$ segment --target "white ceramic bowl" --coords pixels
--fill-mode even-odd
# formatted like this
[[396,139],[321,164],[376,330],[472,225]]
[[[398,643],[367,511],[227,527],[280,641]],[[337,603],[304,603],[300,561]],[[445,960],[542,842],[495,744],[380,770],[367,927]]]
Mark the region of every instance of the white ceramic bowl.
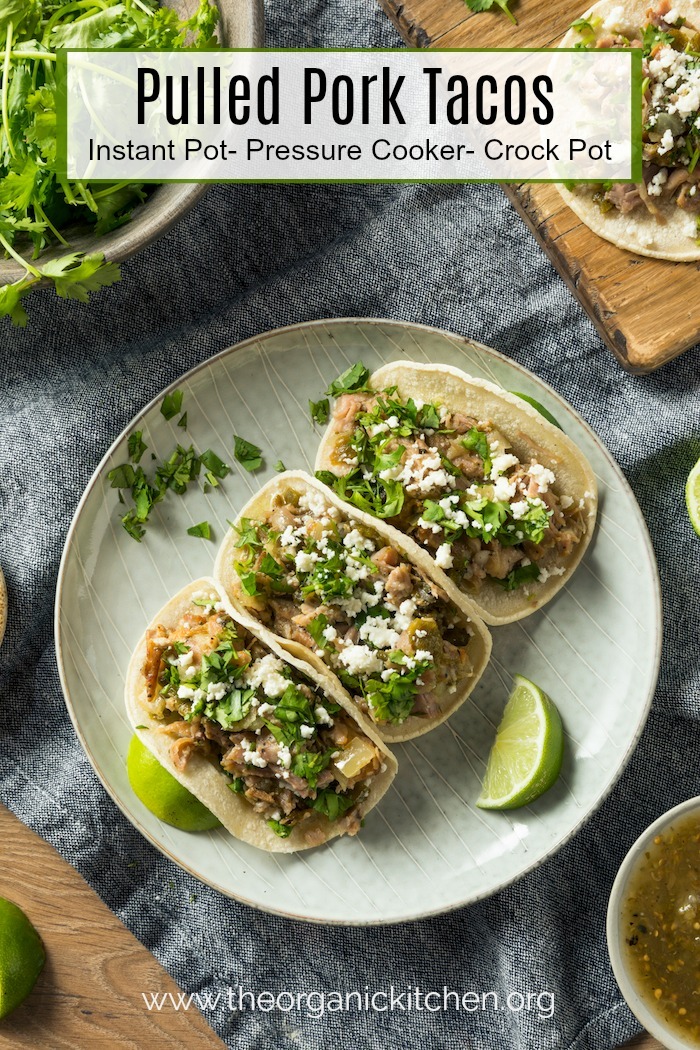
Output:
[[669,1050],[698,1050],[697,1044],[679,1035],[667,1025],[663,1018],[649,1006],[646,999],[640,995],[635,981],[630,975],[624,944],[624,936],[622,928],[622,913],[630,878],[636,870],[645,852],[650,846],[656,836],[664,832],[677,820],[693,814],[700,814],[700,795],[682,803],[662,815],[643,832],[628,852],[618,872],[611,891],[607,915],[607,937],[609,954],[615,978],[628,1005],[642,1025]]

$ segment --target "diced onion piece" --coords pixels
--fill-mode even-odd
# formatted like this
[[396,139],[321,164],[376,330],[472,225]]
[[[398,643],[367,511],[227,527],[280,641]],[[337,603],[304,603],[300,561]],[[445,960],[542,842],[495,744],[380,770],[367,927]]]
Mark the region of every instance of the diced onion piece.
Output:
[[350,780],[355,778],[363,769],[373,761],[376,751],[372,743],[365,738],[357,736],[350,741],[348,746],[344,748],[340,756],[333,761],[337,770]]

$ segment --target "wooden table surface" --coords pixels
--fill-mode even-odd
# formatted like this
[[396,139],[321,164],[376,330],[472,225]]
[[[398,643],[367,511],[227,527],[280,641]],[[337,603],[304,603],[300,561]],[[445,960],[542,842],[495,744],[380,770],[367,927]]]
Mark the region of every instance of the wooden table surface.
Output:
[[159,1050],[226,1050],[223,1044],[196,1010],[147,1012],[140,991],[180,993],[177,986],[149,952],[131,934],[72,867],[49,846],[0,805],[0,895],[12,900],[24,910],[42,937],[47,951],[47,963],[32,993],[17,1010],[0,1022],[0,1050],[89,1050],[144,1050],[147,1046]]

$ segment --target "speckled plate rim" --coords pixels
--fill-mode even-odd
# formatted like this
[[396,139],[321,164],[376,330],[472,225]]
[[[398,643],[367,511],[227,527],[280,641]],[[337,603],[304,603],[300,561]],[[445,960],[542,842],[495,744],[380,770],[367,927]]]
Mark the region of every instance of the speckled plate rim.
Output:
[[[627,765],[645,727],[658,680],[662,639],[662,603],[659,574],[649,532],[635,496],[617,462],[589,425],[557,391],[534,373],[492,348],[469,338],[437,327],[390,318],[341,317],[316,319],[270,330],[223,349],[190,369],[164,388],[133,417],[108,448],[92,475],[78,503],[67,534],[58,574],[54,614],[54,628],[57,664],[65,703],[79,741],[104,788],[127,819],[160,852],[197,879],[226,896],[260,911],[318,925],[361,926],[393,925],[442,915],[485,899],[513,884],[543,864],[571,840],[596,812],[611,792]],[[268,906],[230,891],[211,879],[206,879],[154,839],[134,815],[126,809],[88,745],[79,725],[70,694],[64,661],[61,622],[62,600],[66,571],[76,530],[84,507],[105,466],[117,447],[152,408],[159,404],[163,397],[200,372],[225,357],[283,335],[348,324],[377,326],[394,325],[413,331],[436,334],[462,343],[505,365],[525,379],[545,389],[557,405],[562,418],[569,416],[584,428],[620,484],[638,518],[648,564],[654,584],[654,657],[645,702],[640,708],[638,723],[617,768],[578,822],[561,836],[548,851],[522,867],[518,873],[453,903],[393,917],[360,920],[322,919]]]

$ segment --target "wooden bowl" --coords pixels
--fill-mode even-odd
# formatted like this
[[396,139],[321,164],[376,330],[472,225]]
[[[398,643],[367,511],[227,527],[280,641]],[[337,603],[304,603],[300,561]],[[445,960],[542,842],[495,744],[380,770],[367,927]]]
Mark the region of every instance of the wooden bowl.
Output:
[[[69,231],[70,250],[90,252],[101,251],[109,261],[120,262],[127,259],[163,235],[194,206],[208,188],[206,184],[170,183],[158,187],[143,204],[136,207],[129,222],[98,239],[88,228],[83,232],[79,226]],[[263,0],[216,0],[220,11],[219,36],[224,47],[236,48],[261,47],[264,36]],[[13,259],[0,259],[0,286],[17,281],[25,275],[25,269]],[[165,0],[166,4],[187,18],[197,8],[197,0]],[[66,249],[59,247],[47,252],[42,259],[63,254]]]

